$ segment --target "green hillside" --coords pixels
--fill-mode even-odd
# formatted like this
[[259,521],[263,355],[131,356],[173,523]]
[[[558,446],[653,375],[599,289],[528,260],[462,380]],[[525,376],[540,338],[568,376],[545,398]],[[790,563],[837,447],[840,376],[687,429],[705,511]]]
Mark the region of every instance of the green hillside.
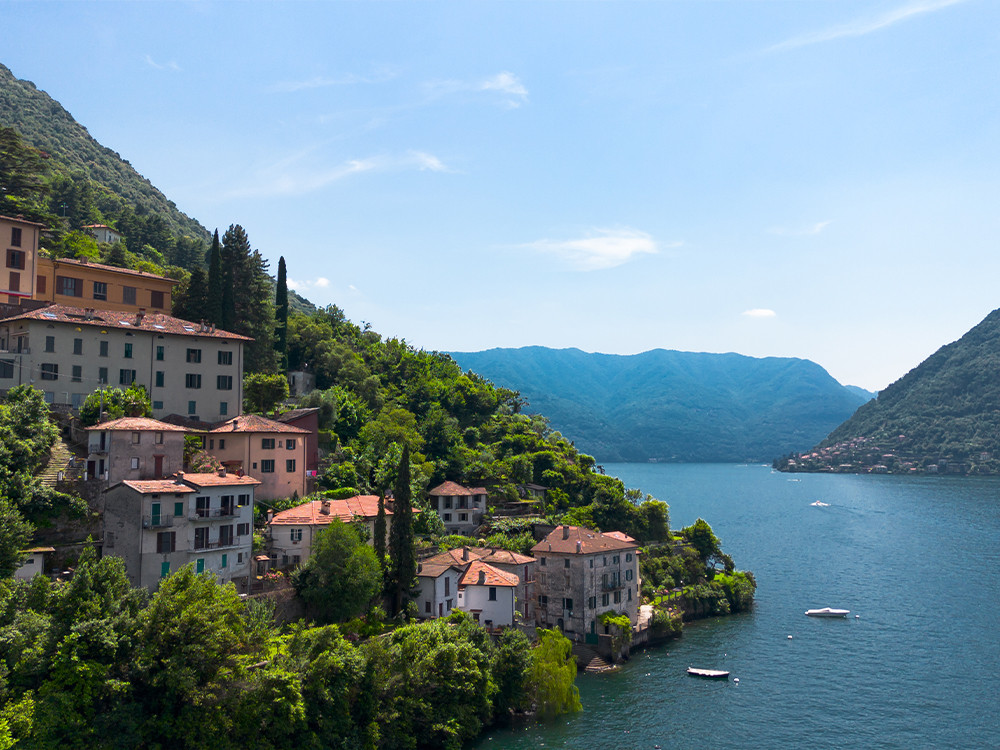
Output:
[[900,473],[998,473],[1000,466],[1000,381],[995,375],[1000,369],[1000,310],[995,310],[957,341],[942,347],[925,361],[881,392],[877,399],[866,404],[835,430],[811,452],[782,462],[782,468],[810,471],[870,471]]
[[823,368],[807,360],[784,358],[753,358],[736,354],[712,354],[657,350],[629,356],[586,353],[576,349],[556,350],[540,347],[451,354],[463,367],[471,369],[505,387],[516,387],[530,403],[530,410],[544,412],[558,430],[573,437],[580,448],[604,461],[723,461],[766,460],[814,444],[867,400],[864,394],[841,386]]

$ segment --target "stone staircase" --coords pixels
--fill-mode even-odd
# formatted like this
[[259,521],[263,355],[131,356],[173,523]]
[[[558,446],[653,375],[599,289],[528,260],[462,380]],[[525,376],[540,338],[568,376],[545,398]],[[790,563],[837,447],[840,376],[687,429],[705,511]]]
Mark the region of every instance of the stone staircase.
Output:
[[42,484],[48,487],[55,488],[58,481],[58,476],[61,471],[68,478],[73,471],[68,468],[70,461],[74,458],[74,454],[61,435],[51,448],[49,460],[46,466],[39,475]]
[[573,643],[573,653],[577,658],[577,666],[584,671],[590,673],[597,673],[612,670],[616,668],[597,653],[595,649],[588,645],[577,643]]

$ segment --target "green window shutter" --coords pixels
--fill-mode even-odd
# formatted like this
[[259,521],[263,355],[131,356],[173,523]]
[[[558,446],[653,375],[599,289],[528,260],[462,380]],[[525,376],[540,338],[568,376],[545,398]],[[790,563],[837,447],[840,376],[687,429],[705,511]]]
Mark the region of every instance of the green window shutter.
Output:
[[224,553],[222,556],[221,565],[222,569],[227,567],[228,555]]
[[174,515],[180,517],[185,516],[184,507],[184,501],[178,501],[174,503]]
[[203,558],[199,558],[196,562],[196,573],[199,574],[203,572],[205,567],[205,562]]
[[161,578],[167,577],[170,572],[170,565],[169,561],[161,562],[161,572],[160,574]]

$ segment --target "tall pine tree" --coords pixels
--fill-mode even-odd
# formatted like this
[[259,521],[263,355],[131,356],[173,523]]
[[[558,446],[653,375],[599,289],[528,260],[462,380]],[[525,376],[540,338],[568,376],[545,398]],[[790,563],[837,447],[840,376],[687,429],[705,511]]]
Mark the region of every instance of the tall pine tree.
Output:
[[288,301],[286,269],[285,259],[282,255],[279,259],[275,298],[275,315],[276,319],[274,348],[277,353],[279,371],[284,372],[288,369],[287,347]]
[[202,316],[210,323],[226,328],[222,323],[223,278],[222,267],[222,254],[218,230],[216,228],[209,254],[209,266],[207,286],[207,294]]
[[390,571],[387,593],[389,594],[394,616],[404,611],[414,585],[417,570],[413,532],[413,525],[410,480],[409,445],[404,442],[394,487],[393,523],[391,527],[389,543]]
[[268,264],[259,251],[252,250],[245,230],[239,225],[231,225],[223,235],[221,252],[222,272],[222,293],[221,328],[254,338],[246,347],[245,372],[273,373],[275,369],[275,353],[273,348],[275,317],[271,280],[268,271]]

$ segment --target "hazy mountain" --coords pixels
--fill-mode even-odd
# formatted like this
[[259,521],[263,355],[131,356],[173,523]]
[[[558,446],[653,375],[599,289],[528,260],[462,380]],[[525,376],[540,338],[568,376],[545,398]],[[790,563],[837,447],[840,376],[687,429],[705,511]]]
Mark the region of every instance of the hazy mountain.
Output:
[[870,397],[839,384],[820,366],[807,360],[787,358],[754,358],[736,354],[712,354],[657,350],[629,356],[586,353],[577,349],[556,350],[540,347],[449,353],[464,368],[473,370],[499,385],[519,390],[531,405],[525,411],[545,413],[554,427],[601,461],[721,461],[766,460],[814,445]]

